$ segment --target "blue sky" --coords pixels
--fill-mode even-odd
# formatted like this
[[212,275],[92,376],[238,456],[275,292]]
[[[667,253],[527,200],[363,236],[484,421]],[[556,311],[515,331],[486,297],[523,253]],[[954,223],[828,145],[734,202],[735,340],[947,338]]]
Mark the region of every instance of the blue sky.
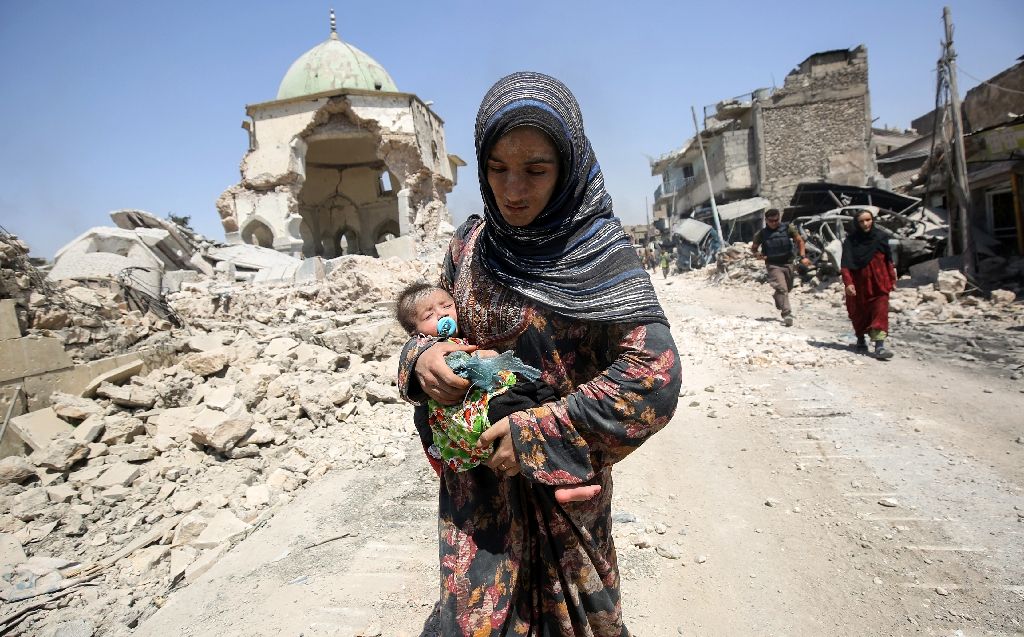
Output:
[[[496,78],[518,69],[542,70],[563,80],[576,94],[618,213],[628,224],[644,220],[644,199],[656,187],[646,159],[671,150],[693,133],[690,109],[778,83],[794,66],[816,51],[867,45],[873,114],[879,125],[904,126],[933,106],[936,61],[941,47],[943,3],[952,6],[960,66],[969,74],[986,79],[1012,64],[1024,51],[1024,3],[1019,0],[804,2],[727,2],[561,0],[533,3],[456,0],[343,3],[319,0],[161,3],[120,0],[45,2],[0,1],[0,149],[0,224],[29,242],[34,255],[46,257],[92,226],[111,225],[109,211],[126,207],[191,216],[193,227],[214,239],[224,239],[214,203],[220,193],[239,179],[238,166],[246,148],[246,134],[240,127],[246,104],[271,100],[289,64],[329,35],[328,8],[336,7],[340,37],[370,54],[388,70],[400,89],[434,102],[434,109],[445,121],[449,151],[469,161],[448,203],[457,221],[480,209],[471,126],[480,99]],[[961,92],[978,83],[961,74]]]

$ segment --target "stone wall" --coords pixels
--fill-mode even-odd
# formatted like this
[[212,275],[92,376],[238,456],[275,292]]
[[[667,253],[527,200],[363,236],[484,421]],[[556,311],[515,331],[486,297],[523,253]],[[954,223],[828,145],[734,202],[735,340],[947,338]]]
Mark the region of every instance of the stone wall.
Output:
[[818,180],[865,187],[869,175],[875,172],[874,158],[871,152],[870,103],[867,81],[867,54],[864,46],[848,51],[832,51],[811,56],[786,77],[784,87],[757,105],[756,132],[761,153],[759,164],[761,169],[760,194],[769,199],[774,207],[787,207],[798,182]]

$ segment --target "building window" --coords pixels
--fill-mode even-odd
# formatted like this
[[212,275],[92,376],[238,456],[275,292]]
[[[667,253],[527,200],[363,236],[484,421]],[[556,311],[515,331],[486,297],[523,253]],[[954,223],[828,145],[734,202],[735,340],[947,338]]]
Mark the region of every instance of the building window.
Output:
[[987,191],[985,196],[987,229],[1000,244],[1000,252],[1005,255],[1013,253],[1016,242],[1016,222],[1012,190],[1008,188],[999,188]]
[[683,176],[685,178],[693,178],[694,174],[693,164],[685,164],[682,166]]

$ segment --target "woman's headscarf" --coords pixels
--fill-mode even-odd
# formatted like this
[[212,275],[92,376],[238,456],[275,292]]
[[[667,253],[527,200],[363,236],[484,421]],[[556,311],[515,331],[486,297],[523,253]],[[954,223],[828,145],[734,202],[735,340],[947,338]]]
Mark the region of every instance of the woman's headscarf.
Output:
[[[667,322],[652,285],[618,219],[613,215],[611,198],[606,191],[602,172],[584,130],[579,106],[570,91],[560,81],[540,73],[518,72],[502,78],[485,94],[477,116],[475,134],[478,171],[486,221],[480,244],[481,263],[500,283],[563,316],[596,322]],[[503,218],[487,180],[487,161],[494,144],[507,132],[519,126],[533,126],[547,134],[554,143],[560,159],[559,181],[547,205],[533,222],[523,227],[510,226]]]
[[870,231],[866,232],[861,228],[858,219],[864,214],[871,214],[874,221],[874,216],[869,210],[860,210],[850,224],[849,231],[843,243],[841,267],[853,270],[858,270],[868,266],[876,252],[881,252],[886,255],[887,260],[892,261],[892,255],[888,240],[888,236],[873,223]]

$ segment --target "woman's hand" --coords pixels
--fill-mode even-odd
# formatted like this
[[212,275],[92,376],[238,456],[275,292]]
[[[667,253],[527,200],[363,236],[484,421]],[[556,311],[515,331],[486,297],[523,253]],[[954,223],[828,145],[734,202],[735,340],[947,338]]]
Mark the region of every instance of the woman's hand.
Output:
[[857,296],[856,295],[856,290],[854,284],[849,284],[851,285],[847,285],[845,290],[847,295],[853,297]]
[[494,424],[483,432],[478,440],[477,445],[478,449],[488,449],[497,441],[497,446],[491,457],[485,464],[493,470],[496,474],[511,477],[520,473],[520,467],[516,459],[510,429],[509,417],[505,417]]
[[448,342],[439,342],[432,346],[420,355],[416,362],[415,373],[421,388],[429,397],[443,405],[452,405],[457,404],[464,400],[465,395],[470,386],[469,381],[460,377],[453,372],[444,359],[445,354],[455,351],[471,352],[477,350],[475,346],[460,345]]

